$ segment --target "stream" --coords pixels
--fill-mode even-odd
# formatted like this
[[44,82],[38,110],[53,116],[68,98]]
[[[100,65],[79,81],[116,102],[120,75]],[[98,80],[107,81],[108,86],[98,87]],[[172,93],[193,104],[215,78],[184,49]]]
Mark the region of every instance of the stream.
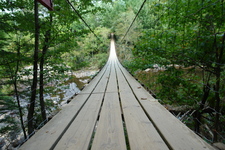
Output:
[[54,104],[59,104],[57,105],[61,106],[67,103],[68,100],[75,95],[79,93],[82,88],[88,84],[88,83],[92,78],[98,71],[99,70],[87,70],[89,71],[84,71],[74,72],[69,78],[65,79],[64,83],[63,85],[56,88],[56,95],[53,94],[51,95],[46,96],[45,99],[51,99],[53,100]]

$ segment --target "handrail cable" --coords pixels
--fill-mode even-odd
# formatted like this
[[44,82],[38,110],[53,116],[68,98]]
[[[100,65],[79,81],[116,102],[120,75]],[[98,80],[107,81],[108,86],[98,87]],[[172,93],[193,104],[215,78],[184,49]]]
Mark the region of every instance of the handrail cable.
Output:
[[75,8],[71,3],[69,0],[66,0],[67,2],[72,8],[78,16],[89,29],[94,35],[98,40],[102,42],[99,38],[90,27],[86,22]]
[[144,0],[144,1],[141,6],[138,12],[130,25],[126,33],[122,39],[122,42],[128,33],[134,22],[141,11],[146,1],[147,0]]

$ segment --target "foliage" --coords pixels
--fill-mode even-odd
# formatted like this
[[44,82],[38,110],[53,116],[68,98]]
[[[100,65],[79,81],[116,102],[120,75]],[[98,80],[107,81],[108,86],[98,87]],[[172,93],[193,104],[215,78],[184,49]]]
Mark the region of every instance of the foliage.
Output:
[[[224,51],[225,30],[224,21],[225,12],[223,0],[155,0],[147,1],[127,35],[123,37],[140,8],[142,1],[136,0],[100,0],[70,1],[78,12],[82,19],[74,12],[66,1],[54,0],[54,11],[49,11],[44,7],[39,4],[39,25],[40,29],[39,50],[39,62],[44,57],[44,70],[40,73],[44,73],[44,86],[55,83],[59,80],[64,78],[68,72],[95,65],[96,68],[101,68],[107,60],[108,55],[109,35],[112,31],[115,33],[117,41],[117,54],[120,60],[133,74],[137,74],[147,69],[158,70],[157,76],[151,75],[154,80],[152,84],[146,74],[142,76],[146,85],[156,93],[158,99],[161,99],[165,103],[176,105],[187,105],[192,106],[196,113],[193,113],[193,119],[200,120],[204,123],[208,123],[210,127],[214,130],[214,141],[217,141],[216,132],[225,132],[221,129],[220,122],[224,122],[224,92],[225,88],[224,67],[225,62]],[[12,111],[17,110],[21,107],[12,105],[14,102],[12,97],[17,94],[21,97],[25,98],[28,104],[32,75],[32,70],[34,43],[34,23],[33,0],[5,0],[0,2],[0,83],[2,95],[9,95],[8,98],[1,99],[4,103],[2,108],[12,108]],[[43,121],[40,116],[41,112],[38,102],[35,107],[36,113],[34,117],[35,127],[39,127],[39,123]],[[54,105],[52,101],[46,100],[46,108],[51,111],[50,105]],[[45,93],[52,92],[51,88],[45,87]],[[92,31],[83,23],[82,18],[88,24]],[[16,92],[17,87],[22,87],[23,91]],[[6,118],[12,126],[14,124],[10,118]],[[8,93],[8,86],[12,92]],[[195,122],[195,129],[199,125]],[[5,132],[8,132],[10,128],[6,128]],[[43,52],[45,48],[46,53]]]
[[[40,30],[39,43],[39,63],[42,58],[44,58],[44,70],[40,73],[44,73],[44,86],[54,83],[58,80],[65,78],[67,72],[71,72],[90,65],[96,64],[97,67],[101,67],[107,58],[108,42],[107,37],[110,32],[110,29],[103,27],[99,27],[99,25],[90,23],[92,29],[98,37],[97,39],[79,18],[77,14],[72,10],[66,1],[54,0],[54,11],[49,12],[45,7],[39,5],[39,26]],[[34,1],[30,0],[22,0],[20,1],[13,0],[9,1],[0,1],[0,52],[1,56],[0,61],[0,75],[1,91],[3,95],[8,94],[10,99],[1,99],[1,108],[8,112],[13,110],[13,112],[29,106],[30,91],[32,75],[32,66],[34,51],[34,13],[33,9]],[[80,14],[85,20],[89,18],[94,19],[98,18],[94,15],[99,11],[104,11],[100,4],[110,3],[110,0],[96,1],[88,0],[86,1],[73,1],[72,3]],[[3,121],[9,120],[4,129],[4,133],[11,131],[21,131],[14,126],[14,120],[11,116],[7,116]],[[35,114],[33,119],[35,127],[39,127],[39,123],[43,121],[40,116],[41,110],[38,103],[35,104]],[[46,100],[46,107],[48,111],[52,111],[50,105],[54,105],[52,101]],[[14,104],[14,94],[18,99],[18,103],[12,107],[11,102]],[[20,102],[22,97],[27,106],[20,106]],[[8,93],[4,85],[8,85],[12,92]],[[27,114],[27,110],[23,109],[22,116]],[[50,92],[47,87],[44,93]],[[22,91],[18,91],[18,87],[20,87]],[[45,48],[45,54],[42,52]],[[49,40],[45,40],[47,36]],[[13,86],[15,86],[15,90],[13,90]]]
[[15,135],[14,131],[18,131],[19,127],[18,124],[18,120],[16,118],[19,116],[15,115],[18,113],[17,106],[13,100],[12,97],[5,95],[4,95],[3,91],[0,91],[0,132],[2,136],[4,134],[9,136],[9,135],[13,134]]
[[[196,111],[193,116],[193,119],[196,120],[195,131],[199,133],[199,120],[204,121],[202,117],[205,115],[207,119],[215,120],[209,124],[213,129],[214,134],[213,141],[218,141],[217,134],[221,128],[219,123],[222,119],[224,114],[222,110],[224,109],[224,91],[224,85],[223,78],[225,56],[224,55],[224,42],[225,36],[224,32],[225,28],[223,21],[224,21],[224,2],[219,0],[203,1],[178,0],[174,1],[169,0],[165,1],[159,0],[155,0],[146,4],[145,8],[140,15],[141,22],[143,25],[142,35],[135,44],[132,50],[133,57],[130,61],[126,59],[126,64],[134,73],[136,69],[141,69],[154,68],[154,65],[165,68],[165,71],[161,72],[157,77],[157,82],[161,87],[155,91],[158,98],[167,103],[179,105],[191,105]],[[148,20],[144,17],[148,15]],[[190,68],[187,70],[183,70],[186,68]],[[148,87],[151,89],[155,87]],[[208,110],[209,107],[212,111]]]

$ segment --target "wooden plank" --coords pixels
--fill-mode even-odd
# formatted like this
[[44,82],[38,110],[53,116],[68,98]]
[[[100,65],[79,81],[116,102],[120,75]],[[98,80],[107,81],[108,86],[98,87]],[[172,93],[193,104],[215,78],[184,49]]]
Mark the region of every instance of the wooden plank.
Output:
[[92,146],[91,150],[124,150],[126,149],[126,145],[123,128],[121,113],[121,110],[119,105],[119,101],[118,94],[116,93],[106,93],[104,102],[100,116],[100,120],[99,120],[96,132]]
[[107,65],[106,71],[101,80],[97,86],[94,90],[93,93],[104,93],[106,89],[106,85],[109,79],[110,72],[111,66],[111,62],[108,62]]
[[167,110],[160,104],[157,102],[141,101],[142,104],[152,120],[157,127],[159,131],[162,135],[167,141],[172,149],[192,150],[194,149],[205,150],[213,150],[214,148],[208,144],[191,130],[185,125],[176,118]]
[[64,106],[62,110],[55,116],[43,127],[33,136],[25,143],[18,149],[21,150],[30,150],[32,147],[32,150],[49,149],[56,144],[59,139],[64,133],[66,129],[67,129],[71,122],[78,113],[79,111],[86,101],[97,84],[104,74],[107,68],[107,64],[90,83],[79,94],[73,99],[71,101],[68,105]]
[[[185,125],[181,122],[175,117],[158,102],[158,101],[151,98],[152,96],[142,87],[137,82],[120,64],[120,67],[129,83],[131,86],[136,96],[145,110],[148,114],[152,121],[155,125],[161,134],[173,150],[174,149],[190,150],[193,149],[210,150],[214,148],[208,144]],[[140,86],[142,88],[136,88]]]
[[125,150],[126,148],[126,144],[124,134],[121,112],[118,94],[116,77],[115,74],[115,69],[113,65],[112,67],[110,77],[108,85],[104,99],[104,101],[100,115],[100,118],[98,123],[96,132],[92,146],[91,150]]
[[157,132],[150,120],[148,118],[143,110],[135,97],[132,92],[122,73],[118,67],[116,69],[117,73],[120,95],[122,106],[125,122],[127,128],[127,132],[129,140],[130,147],[132,150],[136,149],[137,150],[144,150],[149,149],[160,150],[164,150],[168,149],[167,145],[165,144],[163,140]]
[[73,104],[66,105],[59,113],[55,116],[43,127],[33,136],[25,143],[18,149],[23,150],[30,150],[32,147],[32,150],[49,149],[50,149],[62,134],[63,134],[70,122],[73,118],[78,112],[81,107],[88,97],[90,95],[85,94],[84,95],[80,95],[76,96],[76,97]]
[[89,146],[94,128],[95,126],[99,111],[103,97],[103,93],[99,94],[92,94],[90,98],[77,116],[76,118],[70,126],[69,128],[54,148],[56,150],[70,150],[74,149],[81,150],[87,150]]
[[156,101],[156,100],[151,94],[150,95],[148,91],[146,91],[144,87],[137,81],[135,79],[120,63],[118,63],[119,67],[125,76],[127,80],[132,88],[133,91],[135,91],[135,95],[136,95],[138,99],[143,100]]
[[110,71],[110,64],[107,64],[107,68],[106,71],[97,86],[92,93],[90,97],[70,126],[63,136],[59,141],[54,149],[60,149],[58,150],[65,149],[74,149],[76,146],[76,149],[82,150],[83,149],[87,149],[90,143],[91,138],[97,119],[100,108],[103,98],[104,92],[106,88]]
[[109,64],[108,62],[97,75],[94,79],[92,79],[88,85],[82,90],[80,94],[83,94],[92,93],[94,88],[95,88],[98,83],[103,76],[106,71],[110,65]]
[[113,92],[118,94],[118,88],[116,76],[115,68],[115,64],[113,61],[111,64],[111,71],[108,85],[106,91],[107,93],[111,92],[109,93],[113,93]]

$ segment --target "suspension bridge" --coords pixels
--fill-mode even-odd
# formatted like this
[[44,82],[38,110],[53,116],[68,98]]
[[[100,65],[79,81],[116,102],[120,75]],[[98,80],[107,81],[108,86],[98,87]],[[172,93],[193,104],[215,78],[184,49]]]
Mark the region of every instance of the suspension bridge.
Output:
[[47,150],[51,149],[60,150],[66,149],[71,150],[104,150],[108,149],[115,150],[149,150],[147,149],[156,150],[211,150],[215,148],[208,144],[176,118],[167,110],[140,85],[127,71],[119,62],[116,55],[114,38],[111,39],[110,54],[108,61],[104,67],[92,81],[76,96],[64,108],[33,136],[18,149],[23,150]]

